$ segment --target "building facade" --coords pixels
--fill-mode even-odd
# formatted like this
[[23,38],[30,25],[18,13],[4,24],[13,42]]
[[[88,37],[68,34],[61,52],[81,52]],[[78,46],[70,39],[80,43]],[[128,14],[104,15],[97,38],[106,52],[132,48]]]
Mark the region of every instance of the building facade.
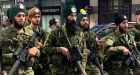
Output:
[[121,14],[123,14],[127,16],[130,22],[131,21],[135,21],[135,15],[134,15],[136,10],[140,10],[140,1],[138,0],[90,0],[90,6],[93,6],[94,13],[93,11],[94,17],[94,22],[98,23],[99,24],[109,23],[114,22],[114,17],[115,19],[116,15]]
[[[125,14],[129,19],[129,21],[135,21],[135,16],[134,14],[136,10],[140,10],[140,0],[0,0],[0,16],[5,15],[6,15],[6,13],[7,9],[11,7],[11,6],[16,4],[16,1],[23,1],[25,5],[27,8],[28,9],[34,6],[35,6],[39,7],[42,12],[41,26],[44,30],[48,32],[50,31],[49,26],[49,20],[52,18],[57,18],[60,26],[61,25],[65,22],[63,21],[65,21],[62,15],[63,8],[66,7],[64,6],[70,3],[74,3],[78,9],[78,12],[80,8],[87,8],[89,14],[90,22],[90,26],[92,27],[96,24],[101,24],[114,22],[114,19],[117,14]],[[2,13],[3,12],[5,13]]]

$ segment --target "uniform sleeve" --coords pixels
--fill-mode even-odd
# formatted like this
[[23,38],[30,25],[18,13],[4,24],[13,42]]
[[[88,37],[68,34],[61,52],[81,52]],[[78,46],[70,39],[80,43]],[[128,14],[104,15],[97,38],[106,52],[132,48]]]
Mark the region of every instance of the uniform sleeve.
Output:
[[[134,39],[135,39],[137,47],[138,46],[140,46],[140,41],[138,39],[140,38],[140,34],[137,29],[137,32],[136,29],[132,28],[133,29],[128,30],[128,33],[131,34]],[[138,40],[138,41],[137,42],[137,40]]]
[[109,51],[114,52],[118,52],[122,51],[124,46],[113,46],[114,40],[115,42],[115,37],[109,36],[105,42],[105,46],[107,50],[107,52],[111,52]]
[[44,44],[43,52],[46,53],[50,54],[58,52],[57,51],[57,47],[54,47],[56,40],[55,35],[56,37],[55,32],[56,31],[51,31],[47,36],[47,37]]
[[136,36],[137,33],[134,28],[130,29],[129,28],[128,33],[131,34],[132,36]]
[[86,40],[84,38],[84,34],[83,37],[83,59],[81,61],[82,68],[85,70],[87,62],[87,58],[89,53],[89,51],[86,46]]

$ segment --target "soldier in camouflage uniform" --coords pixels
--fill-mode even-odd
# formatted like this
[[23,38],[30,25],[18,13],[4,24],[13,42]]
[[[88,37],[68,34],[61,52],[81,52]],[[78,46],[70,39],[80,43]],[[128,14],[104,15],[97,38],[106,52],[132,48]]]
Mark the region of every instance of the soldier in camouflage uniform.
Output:
[[[83,32],[84,32],[86,41],[87,48],[90,50],[92,48],[90,48],[92,44],[94,51],[96,47],[97,50],[98,48],[95,37],[95,33],[91,31],[89,27],[89,23],[88,16],[85,10],[81,9],[81,13],[78,14],[77,19],[78,25],[81,27]],[[86,68],[87,75],[101,75],[99,68],[95,65],[95,61],[94,60],[90,58],[90,53],[89,55]],[[100,54],[96,53],[95,52],[95,56],[97,54],[98,55]],[[91,50],[90,52],[92,52]]]
[[[0,48],[2,52],[2,69],[3,75],[8,75],[9,70],[10,70],[13,65],[15,61],[15,57],[14,59],[13,56],[14,52],[16,52],[17,48],[21,46],[22,45],[26,44],[30,37],[28,32],[24,30],[26,29],[24,28],[23,28],[25,20],[27,13],[27,11],[25,7],[21,4],[20,5],[16,5],[9,9],[9,14],[8,12],[9,18],[12,22],[12,25],[7,26],[2,32],[1,34],[0,41]],[[22,63],[19,67],[18,71],[13,75],[34,75],[34,71],[33,71],[31,66],[30,65],[25,67],[24,63],[23,65]],[[37,53],[38,55],[39,50],[35,47],[29,49],[28,57],[30,58],[36,55]]]
[[135,14],[136,20],[136,24],[134,24],[133,28],[128,30],[129,33],[134,36],[134,40],[136,41],[137,48],[139,49],[140,52],[140,38],[139,40],[140,36],[140,10],[137,10]]
[[34,58],[33,71],[34,69],[35,75],[43,74],[41,75],[47,75],[48,70],[48,66],[46,65],[49,65],[45,62],[48,60],[44,57],[46,57],[45,53],[42,52],[42,48],[46,37],[46,33],[45,32],[40,26],[41,15],[41,11],[38,9],[40,8],[34,7],[30,9],[29,8],[28,14],[28,18],[30,22],[30,24],[25,27],[25,30],[28,31],[29,35],[32,36],[34,32],[37,32],[36,40],[34,46],[35,46],[39,49],[41,54],[40,55],[38,58]]
[[129,51],[128,48],[127,48],[123,45],[122,41],[118,40],[121,38],[118,38],[122,35],[124,35],[126,40],[127,41],[129,45],[135,45],[135,42],[132,36],[128,33],[127,34],[128,24],[128,20],[126,16],[124,15],[120,15],[118,16],[117,16],[115,20],[115,25],[116,23],[117,27],[116,31],[112,33],[112,34],[108,36],[107,41],[106,39],[105,44],[107,51],[105,58],[105,65],[104,65],[106,69],[109,74],[110,75],[133,75],[133,73],[132,69],[131,69],[127,66],[122,63],[124,63],[123,60],[124,62],[124,57],[128,55]]
[[[64,15],[66,19],[66,23],[61,27],[57,28],[57,29],[50,32],[47,37],[45,45],[43,50],[48,54],[49,58],[49,63],[51,64],[49,64],[51,71],[50,75],[79,75],[80,73],[78,71],[78,67],[77,69],[76,63],[75,61],[71,61],[72,57],[71,59],[70,53],[68,47],[68,43],[66,43],[66,38],[65,36],[67,35],[69,40],[72,45],[73,48],[75,45],[79,45],[79,46],[82,51],[82,53],[84,57],[81,61],[81,64],[84,71],[85,69],[86,62],[87,56],[87,50],[85,45],[84,36],[84,35],[81,30],[80,32],[77,28],[76,21],[76,7],[73,5],[69,5],[65,8],[64,13]],[[86,75],[85,70],[83,75]]]
[[7,16],[3,16],[2,23],[1,27],[4,28],[9,25],[9,21]]
[[57,29],[59,27],[58,22],[55,18],[52,18],[49,22],[49,26],[51,30]]
[[[136,24],[135,23],[133,27],[132,25],[133,28],[128,30],[129,33],[133,36],[136,43],[136,45],[139,51],[140,51],[140,38],[139,40],[140,36],[140,10],[138,10],[135,12]],[[139,72],[137,69],[136,74],[138,73],[138,75],[140,74],[140,70]]]

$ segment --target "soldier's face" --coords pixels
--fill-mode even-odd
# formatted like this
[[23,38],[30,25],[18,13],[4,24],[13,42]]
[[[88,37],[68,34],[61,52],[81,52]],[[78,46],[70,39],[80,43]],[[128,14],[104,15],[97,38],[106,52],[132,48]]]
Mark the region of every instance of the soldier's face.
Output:
[[36,14],[32,19],[31,17],[31,22],[35,25],[39,25],[40,23],[41,16],[38,14]]
[[15,16],[15,20],[19,25],[23,25],[25,21],[26,15],[24,14],[26,13],[20,12]]
[[58,23],[55,23],[50,26],[51,30],[54,30],[58,28]]
[[128,28],[128,20],[124,20],[124,21],[120,23],[119,28],[121,31],[126,32]]
[[136,21],[139,25],[140,23],[140,14],[138,15],[136,15]]
[[4,16],[3,19],[3,23],[4,25],[8,24],[8,17]]
[[77,19],[76,14],[77,13],[72,13],[68,16],[68,20],[71,21],[76,21],[76,17]]
[[80,22],[81,26],[84,28],[88,28],[89,26],[89,21],[87,17],[83,17],[81,21]]

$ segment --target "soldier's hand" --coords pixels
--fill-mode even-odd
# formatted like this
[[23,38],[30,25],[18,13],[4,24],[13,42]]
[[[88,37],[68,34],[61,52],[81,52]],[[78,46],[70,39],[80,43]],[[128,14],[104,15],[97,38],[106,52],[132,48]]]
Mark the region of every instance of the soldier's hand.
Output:
[[28,56],[30,57],[34,57],[32,56],[38,55],[36,54],[40,52],[38,48],[36,47],[32,47],[34,48],[30,48],[29,51]]
[[86,71],[84,69],[84,74],[79,74],[82,75],[87,75]]
[[138,69],[136,69],[135,75],[140,75],[140,70]]
[[5,71],[2,71],[2,75],[8,75],[7,71],[3,70]]
[[123,53],[124,55],[128,55],[129,54],[129,50],[125,47],[123,47]]
[[69,61],[70,59],[70,54],[67,48],[63,47],[58,47],[58,52],[60,52],[65,56],[66,56]]
[[44,46],[43,45],[41,42],[37,42],[35,45],[35,48],[36,46],[39,50],[40,49]]

